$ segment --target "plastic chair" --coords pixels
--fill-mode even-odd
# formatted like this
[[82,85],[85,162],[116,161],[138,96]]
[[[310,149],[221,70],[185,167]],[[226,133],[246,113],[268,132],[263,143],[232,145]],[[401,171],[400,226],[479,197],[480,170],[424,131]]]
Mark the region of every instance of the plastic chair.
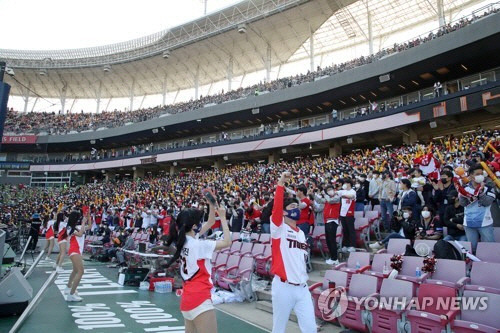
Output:
[[435,272],[432,274],[430,279],[426,279],[426,283],[429,284],[442,285],[454,288],[458,291],[462,289],[464,285],[471,280],[466,276],[466,265],[465,261],[454,260],[444,259],[438,259],[436,263]]
[[450,309],[453,306],[444,306],[442,300],[448,300],[449,304],[454,304],[457,294],[454,288],[446,286],[430,284],[422,284],[419,289],[418,296],[417,296],[419,308],[418,310],[409,310],[406,314],[407,321],[405,323],[406,331],[411,332],[441,333],[447,329],[447,325],[455,318],[459,311]]
[[324,315],[326,315],[322,310],[326,308],[329,308],[327,304],[319,304],[324,299],[320,299],[321,293],[329,288],[329,283],[334,283],[336,288],[338,287],[342,287],[347,289],[348,283],[348,275],[346,272],[335,270],[327,270],[323,279],[323,282],[316,283],[309,287],[313,300],[314,308],[316,317],[321,319],[332,323],[337,322],[337,318],[332,320]]
[[367,325],[369,321],[367,312],[364,307],[364,303],[360,306],[350,297],[355,297],[359,299],[366,297],[370,298],[378,296],[377,291],[377,278],[372,276],[361,274],[353,274],[349,284],[349,290],[347,291],[348,301],[346,310],[339,318],[339,322],[342,327],[361,332],[368,332],[368,327]]
[[259,275],[263,277],[270,277],[271,275],[271,265],[272,261],[271,252],[271,246],[265,246],[265,248],[263,254],[255,256],[255,272]]
[[496,263],[478,262],[473,262],[472,267],[470,274],[470,284],[465,285],[464,288],[466,290],[470,290],[500,294],[500,279],[498,273],[500,270],[500,264]]
[[239,255],[230,255],[228,259],[226,264],[222,266],[220,266],[216,269],[215,278],[214,280],[218,286],[228,290],[229,288],[228,284],[223,279],[228,276],[229,272],[230,272],[235,269],[238,268],[241,258]]
[[481,261],[496,263],[500,263],[500,243],[484,242],[480,242],[477,244],[476,255]]
[[487,297],[487,308],[473,307],[467,307],[469,308],[462,307],[460,314],[460,318],[456,319],[451,322],[451,330],[455,333],[498,333],[500,330],[500,321],[498,313],[498,309],[500,309],[500,295],[477,291],[473,291],[465,290],[463,296],[466,299],[475,299],[483,297]]
[[356,218],[354,224],[355,224],[356,238],[357,243],[358,247],[361,247],[368,248],[368,246],[370,239],[369,219],[365,217],[361,217],[363,218]]
[[[380,291],[381,285],[384,278],[387,278],[392,268],[390,267],[391,263],[391,258],[393,254],[384,253],[380,254],[375,254],[370,269],[363,272],[363,274],[369,275],[373,276],[377,278],[377,292]],[[388,271],[384,273],[384,265]]]
[[387,248],[388,249],[382,249],[377,252],[378,253],[402,254],[404,254],[406,250],[406,245],[411,245],[411,241],[408,239],[403,239],[393,238],[389,240]]
[[380,306],[370,311],[369,312],[369,319],[371,323],[371,333],[386,333],[401,332],[404,325],[402,316],[404,312],[404,310],[411,301],[414,294],[413,291],[413,285],[411,282],[407,281],[392,279],[384,279],[380,291],[380,298],[389,298],[391,297],[396,298],[402,307],[398,309],[391,308],[387,308]]

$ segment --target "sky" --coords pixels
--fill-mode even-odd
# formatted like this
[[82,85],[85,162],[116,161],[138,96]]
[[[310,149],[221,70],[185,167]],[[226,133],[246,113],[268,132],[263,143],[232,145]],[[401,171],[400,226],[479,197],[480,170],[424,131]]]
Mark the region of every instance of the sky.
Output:
[[[164,30],[204,15],[204,0],[87,0],[83,1],[71,0],[0,0],[0,31],[4,32],[0,39],[0,49],[51,50],[90,47],[110,44],[133,39]],[[207,12],[212,12],[238,2],[241,0],[208,0]]]

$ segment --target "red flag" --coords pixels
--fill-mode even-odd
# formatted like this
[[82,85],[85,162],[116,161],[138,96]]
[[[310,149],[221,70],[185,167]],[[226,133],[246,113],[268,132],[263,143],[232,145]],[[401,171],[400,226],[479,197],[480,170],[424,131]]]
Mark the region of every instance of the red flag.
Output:
[[440,175],[439,171],[440,167],[440,163],[439,160],[434,157],[433,153],[429,153],[413,160],[413,162],[416,166],[418,165],[420,170],[422,170],[423,175],[427,176],[430,179],[440,179]]

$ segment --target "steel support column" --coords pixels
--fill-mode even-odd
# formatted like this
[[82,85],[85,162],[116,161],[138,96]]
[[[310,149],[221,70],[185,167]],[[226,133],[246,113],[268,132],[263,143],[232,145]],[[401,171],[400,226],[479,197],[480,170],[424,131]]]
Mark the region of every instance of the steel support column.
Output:
[[373,37],[372,24],[372,20],[371,13],[368,6],[368,0],[367,2],[367,15],[368,33],[369,52],[370,56],[371,55],[374,53],[373,46]]
[[228,90],[226,91],[231,91],[232,87],[233,71],[233,60],[232,55],[229,59],[227,73],[228,86]]
[[266,73],[266,82],[270,82],[271,74],[271,46],[268,42],[267,46],[265,63]]
[[195,78],[195,99],[196,101],[199,97],[199,77],[200,71],[199,64],[198,64],[196,69]]
[[133,110],[134,98],[135,80],[135,78],[133,78],[131,87],[130,92],[130,107],[129,111],[131,111]]
[[102,87],[102,80],[100,80],[99,83],[98,88],[96,92],[96,114],[100,112],[101,95]]
[[309,51],[310,59],[310,71],[313,72],[315,71],[315,65],[314,58],[315,54],[314,39],[314,32],[311,28],[310,31],[310,53]]
[[446,24],[445,15],[444,4],[443,0],[437,0],[437,10],[439,26],[440,27],[444,26]]
[[162,87],[162,105],[166,105],[167,86],[167,75],[165,75]]

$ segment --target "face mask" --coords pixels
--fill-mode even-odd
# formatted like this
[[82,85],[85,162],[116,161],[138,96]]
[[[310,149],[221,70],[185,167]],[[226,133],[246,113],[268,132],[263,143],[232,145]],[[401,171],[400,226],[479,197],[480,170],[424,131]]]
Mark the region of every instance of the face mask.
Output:
[[358,189],[362,186],[359,184],[355,184],[355,188]]
[[484,182],[484,177],[485,179],[484,175],[478,175],[474,177],[474,179],[476,183],[480,183]]
[[422,212],[421,214],[423,218],[429,218],[431,215],[430,211],[422,211]]
[[406,219],[408,219],[410,217],[410,213],[406,212],[403,213],[403,218]]
[[295,221],[298,221],[300,217],[300,209],[298,208],[294,208],[289,210],[285,210],[287,213],[287,217]]
[[329,190],[327,193],[330,197],[334,196],[334,191],[333,190]]

